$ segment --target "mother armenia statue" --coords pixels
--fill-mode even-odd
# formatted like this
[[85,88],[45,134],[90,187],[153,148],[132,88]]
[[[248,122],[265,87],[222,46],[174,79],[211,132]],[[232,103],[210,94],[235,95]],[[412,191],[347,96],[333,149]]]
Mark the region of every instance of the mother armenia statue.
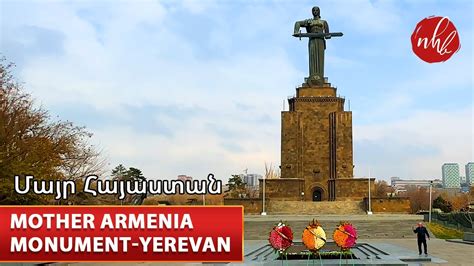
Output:
[[[342,32],[330,33],[328,23],[320,18],[320,8],[315,6],[312,9],[313,18],[295,22],[294,32],[293,36],[298,38],[307,37],[309,38],[308,46],[309,56],[309,76],[306,80],[307,83],[311,85],[321,85],[324,81],[324,56],[326,45],[326,39],[330,39],[332,37],[339,37],[343,35]],[[300,28],[305,26],[306,30],[306,33],[301,33]]]

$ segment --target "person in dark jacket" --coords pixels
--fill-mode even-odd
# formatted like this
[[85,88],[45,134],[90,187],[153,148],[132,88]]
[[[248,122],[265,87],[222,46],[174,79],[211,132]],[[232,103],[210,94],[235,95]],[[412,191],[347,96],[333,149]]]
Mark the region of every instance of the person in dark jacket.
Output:
[[422,254],[422,250],[421,246],[423,243],[424,253],[426,256],[427,254],[427,247],[426,236],[429,240],[430,238],[430,236],[427,229],[423,226],[424,225],[420,222],[416,228],[414,226],[413,230],[417,235],[417,239],[419,254],[420,255]]

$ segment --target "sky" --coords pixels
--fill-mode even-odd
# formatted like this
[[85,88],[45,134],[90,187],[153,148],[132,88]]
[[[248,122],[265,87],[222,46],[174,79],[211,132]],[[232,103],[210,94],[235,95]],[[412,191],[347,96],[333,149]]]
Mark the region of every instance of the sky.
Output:
[[[384,180],[394,176],[410,179],[441,178],[441,164],[448,162],[459,162],[462,176],[465,163],[473,160],[474,143],[473,138],[473,3],[467,0],[441,1],[292,1],[288,0],[272,1],[227,0],[181,1],[48,1],[0,0],[0,54],[16,64],[15,74],[38,104],[49,110],[53,117],[83,125],[94,134],[91,142],[102,150],[110,169],[120,163],[141,169],[148,178],[174,178],[181,173],[202,179],[211,173],[224,180],[247,169],[249,173],[264,174],[265,163],[278,166],[280,162],[280,113],[287,98],[292,95],[307,75],[307,41],[291,37],[295,21],[310,18],[312,6],[319,5],[323,19],[327,20],[331,31],[343,32],[345,36],[327,41],[325,74],[353,111],[354,172],[355,177],[371,175]],[[418,22],[431,15],[446,16],[455,24],[460,37],[461,49],[446,62],[429,64],[421,60],[412,52],[410,37]]]

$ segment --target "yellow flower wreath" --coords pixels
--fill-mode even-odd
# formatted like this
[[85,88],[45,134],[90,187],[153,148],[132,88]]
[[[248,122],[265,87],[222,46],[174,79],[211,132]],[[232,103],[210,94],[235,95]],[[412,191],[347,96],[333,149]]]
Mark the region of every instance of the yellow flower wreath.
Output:
[[311,251],[316,251],[320,249],[325,245],[326,241],[326,234],[324,230],[318,221],[313,219],[313,221],[307,226],[303,232],[302,239],[305,246]]

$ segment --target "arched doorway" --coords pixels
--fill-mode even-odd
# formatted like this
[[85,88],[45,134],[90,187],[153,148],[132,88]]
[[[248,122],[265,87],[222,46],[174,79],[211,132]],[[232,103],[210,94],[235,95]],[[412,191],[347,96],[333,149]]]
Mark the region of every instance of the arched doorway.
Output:
[[312,196],[312,200],[315,201],[322,201],[322,189],[317,187],[317,188],[314,189]]

